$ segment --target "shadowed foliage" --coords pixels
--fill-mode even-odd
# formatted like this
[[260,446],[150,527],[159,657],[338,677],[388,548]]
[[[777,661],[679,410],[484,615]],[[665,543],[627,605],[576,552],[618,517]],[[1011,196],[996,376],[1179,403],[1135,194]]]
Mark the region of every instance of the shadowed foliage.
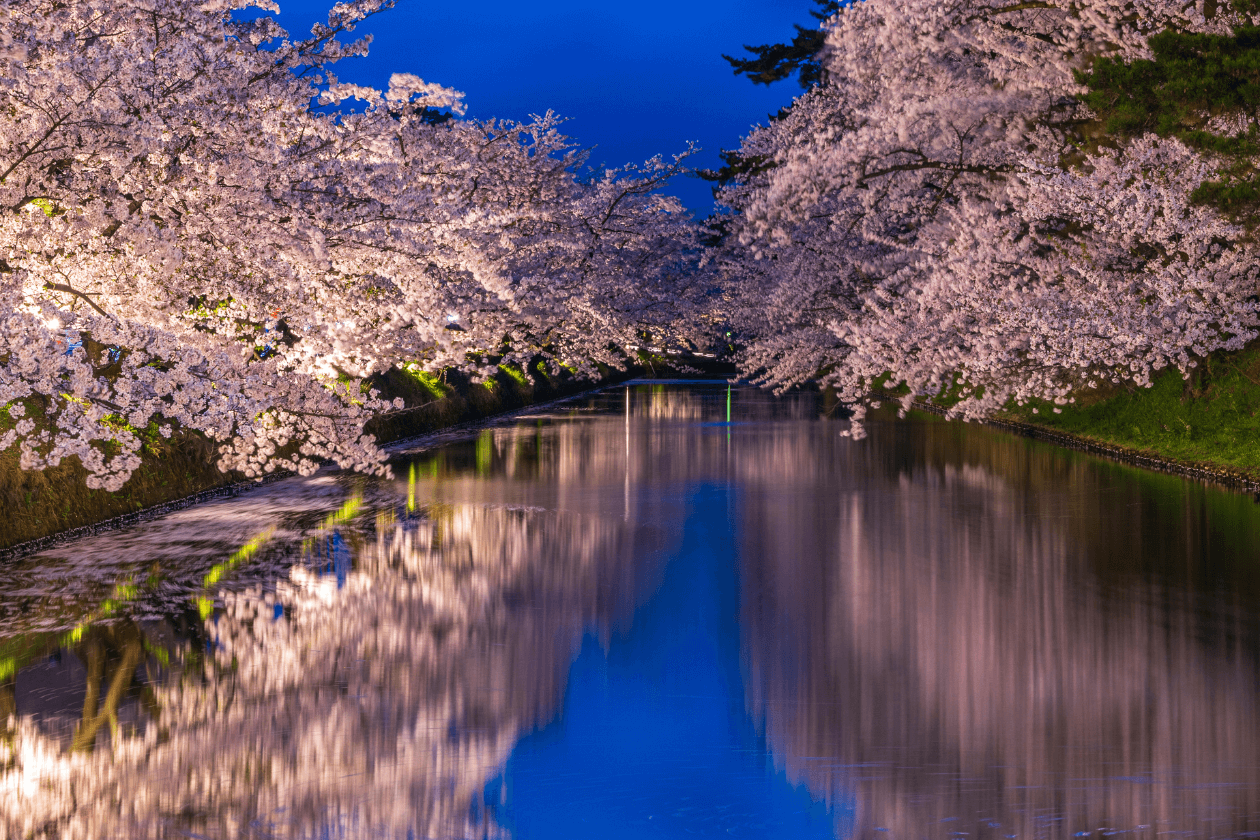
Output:
[[[794,24],[797,33],[791,42],[754,46],[744,45],[744,50],[753,55],[750,59],[722,55],[738,75],[745,75],[756,84],[767,85],[796,76],[801,87],[808,90],[823,80],[823,67],[816,57],[825,44],[826,32],[816,26],[809,28]],[[699,170],[696,175],[715,184],[714,191],[746,177],[758,174],[774,165],[763,156],[741,156],[737,151],[727,150],[719,153],[724,165],[716,169]],[[819,10],[809,12],[820,23],[840,12],[842,4],[836,0],[814,0]],[[786,108],[777,115],[782,118]]]
[[[823,67],[815,58],[825,43],[826,33],[816,26],[808,28],[795,24],[796,34],[790,42],[753,46],[745,45],[744,50],[752,54],[753,58],[740,58],[724,55],[725,60],[731,64],[736,74],[744,74],[754,83],[767,85],[796,75],[801,87],[807,89],[820,82],[823,76]],[[838,13],[843,5],[837,0],[813,0],[820,9],[809,12],[817,21],[822,22]]]
[[[1251,160],[1260,154],[1260,26],[1239,26],[1229,36],[1166,31],[1149,38],[1154,59],[1126,63],[1111,57],[1097,57],[1090,72],[1078,74],[1078,80],[1090,89],[1081,99],[1098,114],[1104,133],[1121,139],[1148,133],[1177,138],[1191,147],[1222,158],[1222,180],[1203,183],[1193,194],[1193,199],[1239,218],[1260,208],[1260,197]],[[1232,133],[1221,133],[1213,129],[1221,117],[1238,117],[1238,129]]]

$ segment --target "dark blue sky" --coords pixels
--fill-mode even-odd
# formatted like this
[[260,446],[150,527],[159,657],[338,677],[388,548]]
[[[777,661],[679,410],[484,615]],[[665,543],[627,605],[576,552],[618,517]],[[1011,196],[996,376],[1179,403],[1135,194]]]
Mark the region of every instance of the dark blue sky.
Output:
[[[398,0],[397,7],[368,21],[360,30],[375,35],[371,56],[340,67],[341,79],[385,88],[391,72],[407,72],[465,92],[470,116],[521,118],[550,109],[570,119],[566,131],[582,147],[595,147],[591,163],[613,166],[682,151],[689,139],[697,141],[705,150],[691,160],[696,168],[717,166],[719,149],[737,147],[741,136],[800,92],[793,79],[765,88],[733,74],[721,54],[741,55],[741,45],[777,42],[791,38],[793,22],[810,23],[811,0],[636,0],[619,3],[580,3],[575,0],[544,0],[538,2]],[[334,0],[281,0],[281,23],[296,36],[307,34],[312,21],[323,18]],[[709,185],[694,178],[678,179],[671,190],[700,216],[712,208]]]

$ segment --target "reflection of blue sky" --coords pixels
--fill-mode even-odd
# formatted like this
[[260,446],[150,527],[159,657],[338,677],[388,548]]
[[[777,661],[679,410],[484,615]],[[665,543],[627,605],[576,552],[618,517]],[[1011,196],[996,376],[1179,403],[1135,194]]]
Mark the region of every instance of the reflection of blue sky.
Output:
[[614,635],[607,652],[589,635],[570,674],[562,715],[550,725],[520,741],[487,797],[500,823],[510,828],[515,839],[682,837],[832,838],[835,819],[825,804],[814,801],[806,788],[793,786],[776,769],[765,742],[745,712],[740,664],[738,585],[728,490],[710,487],[695,494],[681,549],[669,565],[661,589],[638,610],[627,635]]

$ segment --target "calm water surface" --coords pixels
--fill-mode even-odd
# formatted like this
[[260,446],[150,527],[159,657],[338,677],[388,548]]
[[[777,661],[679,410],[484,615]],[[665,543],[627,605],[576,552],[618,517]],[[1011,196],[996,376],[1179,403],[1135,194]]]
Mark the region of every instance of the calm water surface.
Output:
[[0,840],[23,838],[881,838],[1260,837],[1260,507],[1249,498],[1123,467],[969,425],[878,418],[865,441],[849,441],[812,395],[778,400],[758,391],[697,384],[621,386],[397,457],[392,481],[329,473],[285,481],[0,567]]

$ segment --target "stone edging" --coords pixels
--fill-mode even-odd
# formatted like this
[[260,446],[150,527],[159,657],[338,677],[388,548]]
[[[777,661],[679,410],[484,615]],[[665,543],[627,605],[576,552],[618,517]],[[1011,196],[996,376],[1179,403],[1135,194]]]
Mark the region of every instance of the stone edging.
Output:
[[[175,500],[117,516],[103,521],[66,530],[0,549],[0,564],[38,553],[65,543],[107,532],[116,531],[159,518],[170,513],[214,500],[239,496],[258,488],[297,475],[289,471],[280,471],[268,475],[257,481],[242,481],[203,491]],[[455,424],[417,437],[392,442],[381,447],[391,456],[406,451],[418,451],[429,446],[447,442],[449,438],[494,425],[531,411],[553,406],[615,386],[620,383],[603,384],[546,402],[533,404],[499,414]]]
[[[1069,433],[1057,431],[1033,424],[995,418],[988,418],[977,422],[1024,437],[1051,443],[1066,448],[1084,452],[1150,470],[1202,481],[1240,492],[1255,493],[1260,501],[1260,478],[1225,469],[1185,463],[1163,458],[1112,444],[1103,443]],[[916,401],[911,405],[913,409],[941,416],[947,415],[947,409],[927,403]],[[875,395],[887,401],[897,402],[899,398],[883,395]]]
[[238,496],[258,487],[288,477],[289,473],[275,473],[264,478],[260,481],[243,481],[203,491],[175,500],[117,516],[100,522],[69,529],[14,545],[0,550],[0,563],[11,561],[75,540],[105,532],[120,530],[137,524],[155,519],[172,512],[217,499]]

